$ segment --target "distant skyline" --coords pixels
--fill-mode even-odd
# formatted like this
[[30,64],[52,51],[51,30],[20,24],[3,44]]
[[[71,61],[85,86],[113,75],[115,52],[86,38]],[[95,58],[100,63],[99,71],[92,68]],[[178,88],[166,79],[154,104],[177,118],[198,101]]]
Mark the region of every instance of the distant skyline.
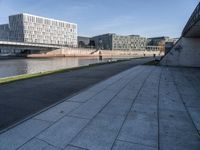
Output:
[[78,35],[83,36],[93,36],[106,33],[113,33],[125,35],[133,34],[137,34],[146,37],[165,36],[169,36],[175,38],[180,36],[183,29],[191,14],[195,8],[199,1],[200,0],[169,0],[165,1],[161,0],[43,0],[39,1],[33,0],[0,0],[0,24],[8,23],[8,16],[19,13],[27,13],[40,16],[71,22],[78,23]]

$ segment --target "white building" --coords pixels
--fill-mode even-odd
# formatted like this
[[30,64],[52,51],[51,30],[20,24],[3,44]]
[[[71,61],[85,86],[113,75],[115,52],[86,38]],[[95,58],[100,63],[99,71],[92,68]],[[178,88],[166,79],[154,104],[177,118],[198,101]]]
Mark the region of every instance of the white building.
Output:
[[[23,42],[30,43],[35,43],[50,44],[61,45],[66,46],[77,47],[77,24],[53,19],[32,15],[23,13],[24,14],[20,14],[9,16],[9,24],[7,25],[0,25],[0,40],[6,40],[6,38],[10,40],[11,41]],[[8,28],[9,30],[9,35],[5,34],[7,30]]]

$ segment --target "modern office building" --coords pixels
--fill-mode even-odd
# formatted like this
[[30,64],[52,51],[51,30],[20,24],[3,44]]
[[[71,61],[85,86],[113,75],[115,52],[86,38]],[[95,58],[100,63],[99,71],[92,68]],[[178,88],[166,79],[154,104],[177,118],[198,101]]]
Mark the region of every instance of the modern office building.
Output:
[[165,43],[165,53],[167,53],[171,50],[178,40],[178,38],[173,38],[171,39]]
[[4,25],[0,25],[0,40],[7,40],[19,42],[33,43],[50,44],[68,46],[77,47],[77,24],[47,18],[28,14],[22,13],[23,14],[18,14],[10,16],[9,17],[9,24]]
[[165,46],[165,42],[169,41],[170,38],[168,37],[162,36],[164,37],[156,37],[148,38],[148,45],[159,46]]
[[158,37],[148,38],[148,45],[153,46],[157,46],[161,47],[161,51],[165,51],[166,52],[170,50],[173,46],[177,40],[176,38],[172,38],[165,36],[161,37]]
[[0,25],[0,40],[5,40],[3,41],[9,40],[9,25],[7,24],[4,24]]
[[126,35],[128,36],[113,34],[115,33],[109,33],[107,34],[99,35],[91,38],[91,44],[93,40],[94,46],[97,49],[116,50],[145,50],[147,43],[147,39],[138,35]]
[[78,47],[81,48],[86,48],[90,47],[90,37],[78,36]]

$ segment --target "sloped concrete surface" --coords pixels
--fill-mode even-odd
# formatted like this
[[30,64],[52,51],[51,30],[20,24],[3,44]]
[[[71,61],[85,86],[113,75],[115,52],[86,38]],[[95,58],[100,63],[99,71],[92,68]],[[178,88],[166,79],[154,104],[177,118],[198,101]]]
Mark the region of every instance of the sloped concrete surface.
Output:
[[200,69],[188,68],[176,68],[153,66],[138,66],[127,70],[95,85],[89,89],[63,102],[9,130],[0,135],[0,149],[5,150],[13,150],[17,149],[22,150],[84,150],[135,150],[200,150],[200,96]]
[[189,38],[181,37],[174,47],[165,55],[161,61],[161,64],[167,66],[175,66],[192,67],[200,67],[200,48],[199,50],[200,44],[200,38]]

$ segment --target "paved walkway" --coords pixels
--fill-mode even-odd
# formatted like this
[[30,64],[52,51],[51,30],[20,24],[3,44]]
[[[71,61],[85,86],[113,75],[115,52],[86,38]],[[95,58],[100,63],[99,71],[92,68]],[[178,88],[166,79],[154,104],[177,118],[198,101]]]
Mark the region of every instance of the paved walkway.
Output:
[[50,150],[83,150],[87,149],[92,150],[147,150],[169,150],[173,149],[180,150],[200,150],[200,144],[200,69],[185,69],[150,66],[137,66],[114,76],[100,83],[81,93],[34,117],[0,135],[0,150],[10,150],[14,149],[23,150],[39,150],[43,149]]
[[154,60],[154,58],[142,58],[140,59],[133,59],[130,61],[120,62],[112,64],[109,64],[80,69],[68,72],[60,73],[41,77],[20,81],[0,86],[0,130],[4,129],[9,126],[51,105],[56,103],[65,98],[71,96],[76,93],[95,84],[108,78],[123,71],[131,68],[139,64],[142,64],[149,61]]

